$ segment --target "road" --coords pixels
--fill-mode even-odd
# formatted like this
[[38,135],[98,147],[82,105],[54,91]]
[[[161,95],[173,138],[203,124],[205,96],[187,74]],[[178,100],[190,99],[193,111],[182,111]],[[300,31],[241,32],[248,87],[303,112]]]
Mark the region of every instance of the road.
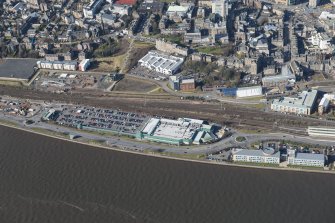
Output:
[[[212,154],[228,148],[235,147],[249,148],[251,144],[262,141],[277,140],[284,140],[307,144],[315,144],[327,146],[334,146],[335,144],[334,140],[330,139],[317,139],[290,134],[278,133],[256,134],[246,134],[238,132],[234,130],[230,130],[230,135],[217,142],[211,144],[196,146],[197,145],[187,146],[165,145],[139,140],[118,136],[106,136],[88,132],[44,122],[41,122],[41,117],[49,108],[61,107],[62,103],[56,104],[51,104],[43,103],[43,109],[37,112],[34,116],[27,118],[20,116],[9,115],[2,112],[0,112],[0,119],[16,123],[16,125],[20,128],[31,130],[38,128],[60,133],[69,133],[73,135],[77,135],[87,140],[92,140],[106,142],[106,145],[111,147],[113,146],[125,150],[141,152],[147,151],[158,152],[163,152],[177,154],[192,154],[196,155],[207,154]],[[237,142],[235,138],[240,136],[245,137],[247,141],[243,142]],[[34,124],[28,125],[26,124],[26,120],[33,120]]]
[[226,103],[242,104],[249,105],[255,105],[260,103],[259,100],[246,100],[234,98],[229,98],[218,95],[214,92],[204,92],[190,93],[186,93],[179,91],[175,91],[168,87],[168,81],[160,81],[136,75],[126,74],[129,76],[134,77],[132,78],[142,79],[153,82],[159,86],[166,92],[173,96],[182,97],[191,97],[189,96],[201,97],[207,100],[215,100]]

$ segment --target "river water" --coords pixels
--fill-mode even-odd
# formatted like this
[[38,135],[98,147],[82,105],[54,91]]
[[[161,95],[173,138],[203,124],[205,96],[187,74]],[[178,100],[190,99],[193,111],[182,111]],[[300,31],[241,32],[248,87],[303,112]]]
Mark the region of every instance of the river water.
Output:
[[335,176],[323,174],[250,169],[203,164],[149,157],[94,148],[41,136],[0,126],[0,222],[31,223],[40,223],[53,222],[57,223],[144,222],[170,223],[177,222],[185,223],[224,222],[275,222],[310,223],[331,222],[335,220],[335,212],[333,208],[335,195]]

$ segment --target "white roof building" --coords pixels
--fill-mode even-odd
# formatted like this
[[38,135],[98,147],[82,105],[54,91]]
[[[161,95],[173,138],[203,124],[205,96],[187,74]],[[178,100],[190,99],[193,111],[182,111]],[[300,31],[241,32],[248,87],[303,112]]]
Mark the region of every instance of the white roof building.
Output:
[[193,143],[195,144],[199,144],[202,142],[207,142],[216,139],[216,137],[211,131],[212,126],[204,124],[203,120],[192,119],[184,118],[180,118],[176,120],[161,118],[151,118],[144,127],[141,132],[142,138],[152,141],[161,142],[171,144],[177,144],[179,145],[184,144],[188,145]]
[[242,87],[237,89],[236,94],[237,97],[244,97],[261,96],[262,94],[262,87],[260,86],[254,86],[250,87]]
[[179,5],[170,5],[167,10],[166,15],[171,16],[178,15],[176,16],[183,17],[187,17],[187,15],[191,9],[194,7],[190,5],[183,5],[185,6]]
[[181,66],[183,64],[184,60],[183,58],[163,54],[156,51],[150,51],[149,53],[139,60],[140,65],[146,67],[151,70],[154,70],[160,73],[166,74],[167,75],[171,75],[177,72]]
[[282,67],[282,70],[280,74],[279,75],[267,76],[262,78],[262,82],[264,87],[277,86],[279,85],[286,84],[289,82],[293,82],[293,84],[296,80],[296,76],[295,76],[287,65],[286,65]]
[[331,42],[330,44],[331,38],[325,33],[314,33],[309,39],[308,37],[308,42],[309,42],[313,45],[318,47],[322,50],[328,50],[331,46]]

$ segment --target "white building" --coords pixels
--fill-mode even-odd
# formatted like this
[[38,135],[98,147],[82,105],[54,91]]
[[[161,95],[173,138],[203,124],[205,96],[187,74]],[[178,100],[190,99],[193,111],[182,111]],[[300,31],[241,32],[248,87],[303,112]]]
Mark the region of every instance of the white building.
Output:
[[90,60],[89,59],[85,59],[81,61],[79,65],[79,70],[84,71],[88,70],[87,69],[90,65]]
[[314,107],[315,102],[317,97],[317,90],[312,90],[310,91],[304,91],[299,94],[298,97],[283,97],[279,99],[274,99],[271,105],[271,110],[279,112],[291,113],[295,114],[310,115]]
[[212,13],[219,14],[221,17],[226,18],[228,15],[228,0],[212,0]]
[[75,61],[71,61],[67,62],[64,62],[63,67],[64,70],[68,70],[73,71],[77,70],[78,66],[78,63]]
[[130,15],[131,10],[131,6],[127,5],[115,4],[111,6],[111,9],[112,13],[122,15],[120,16],[126,15]]
[[53,64],[53,69],[58,70],[63,70],[64,68],[64,63],[60,61],[54,61]]
[[286,65],[284,67],[283,65],[280,75],[266,76],[262,78],[263,87],[271,87],[275,86],[284,85],[288,83],[293,83],[296,81],[296,77],[295,74],[293,74],[290,68]]
[[41,69],[52,69],[52,65],[54,64],[50,61],[37,61],[37,67]]
[[309,42],[313,45],[318,47],[322,50],[328,50],[331,46],[331,42],[330,44],[331,38],[325,33],[313,33],[311,37],[309,39],[308,37],[308,42]]
[[314,8],[316,8],[318,6],[319,2],[319,0],[309,0],[309,7]]
[[335,19],[335,14],[333,14],[330,12],[326,11],[322,11],[322,12],[319,17],[320,20],[328,20]]
[[161,118],[151,118],[146,124],[142,130],[141,130],[139,138],[144,139],[151,141],[160,142],[170,144],[182,145],[199,144],[204,143],[211,142],[217,139],[217,136],[213,134],[212,129],[212,125],[205,124],[203,120],[184,118],[180,118],[176,120]]
[[84,17],[87,18],[94,18],[95,16],[98,12],[103,4],[104,4],[104,0],[93,0],[92,2],[83,8]]
[[330,101],[327,97],[323,97],[320,102],[318,108],[318,113],[321,115],[327,111],[329,107]]
[[78,66],[76,61],[37,61],[37,67],[41,69],[46,69],[63,70],[69,70],[73,71],[77,70],[77,66]]
[[114,25],[116,20],[117,20],[117,19],[116,15],[112,14],[101,14],[101,16],[97,16],[97,21],[101,22],[106,25]]
[[323,97],[320,102],[318,109],[319,109],[319,113],[322,114],[327,111],[329,107],[332,103],[333,106],[335,102],[335,94],[331,94],[327,93],[329,94],[324,94]]
[[181,6],[183,5],[170,5],[166,13],[166,15],[171,16],[169,17],[173,16],[186,17],[190,17],[189,15],[192,10],[193,12],[193,6],[189,5]]
[[244,97],[261,96],[262,94],[262,87],[260,86],[254,86],[250,87],[242,87],[237,89],[236,94],[237,97]]
[[325,158],[324,154],[320,154],[304,153],[298,153],[293,150],[288,152],[288,163],[289,165],[300,166],[307,166],[320,167],[324,167],[325,159]]
[[321,138],[335,138],[335,127],[321,126],[309,126],[307,130],[309,136]]
[[262,150],[237,149],[232,150],[232,160],[235,162],[245,162],[262,163],[275,164],[279,164],[280,162],[280,152],[275,152],[275,150],[271,148],[266,148]]
[[157,72],[162,73],[167,75],[171,75],[177,72],[180,68],[183,63],[184,59],[179,57],[168,55],[163,54],[156,51],[151,51],[139,60],[140,65],[146,67],[151,70],[155,70]]

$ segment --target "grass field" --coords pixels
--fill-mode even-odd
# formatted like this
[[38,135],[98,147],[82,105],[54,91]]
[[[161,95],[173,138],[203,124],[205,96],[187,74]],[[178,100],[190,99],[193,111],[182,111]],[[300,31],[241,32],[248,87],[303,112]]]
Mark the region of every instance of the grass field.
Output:
[[122,55],[112,57],[108,57],[98,58],[96,60],[97,64],[96,65],[91,71],[99,72],[111,72],[119,68],[121,69],[123,65],[124,59],[125,61],[126,54],[122,54]]
[[154,47],[155,45],[151,43],[144,42],[138,41],[134,41],[134,47],[139,48],[141,48]]
[[201,53],[210,54],[220,56],[224,55],[225,56],[229,55],[229,51],[231,50],[231,46],[229,45],[225,45],[223,46],[208,46],[200,47],[196,48],[197,51]]
[[157,85],[148,81],[145,81],[133,78],[127,77],[126,77],[122,80],[115,86],[114,91],[120,91],[139,92],[144,93],[149,92],[155,89],[157,89]]
[[0,85],[5,85],[17,87],[22,87],[23,85],[24,84],[20,81],[14,81],[4,80],[0,80]]
[[321,73],[317,73],[313,75],[312,78],[314,81],[321,81],[325,80],[325,78]]

